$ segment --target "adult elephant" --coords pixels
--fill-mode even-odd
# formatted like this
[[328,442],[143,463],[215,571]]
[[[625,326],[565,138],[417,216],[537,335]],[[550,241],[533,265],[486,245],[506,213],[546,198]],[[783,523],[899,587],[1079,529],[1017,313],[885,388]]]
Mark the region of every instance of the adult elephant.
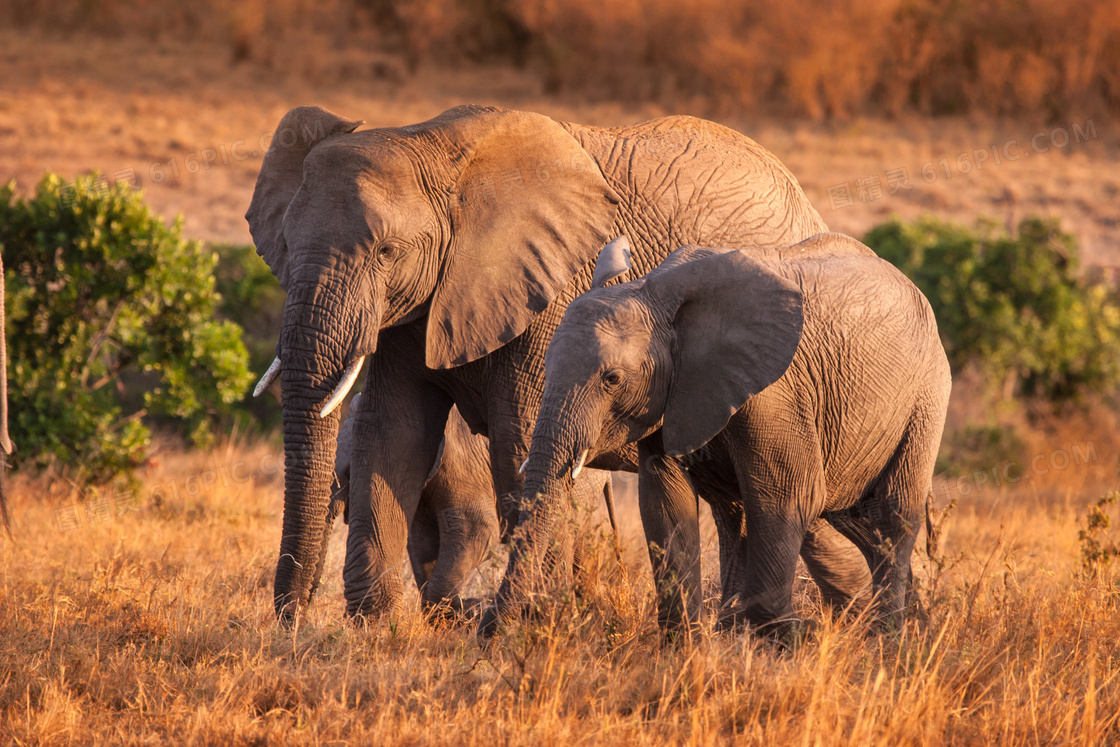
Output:
[[[354,132],[360,124],[316,107],[296,108],[283,117],[266,155],[246,217],[259,252],[288,292],[276,362],[267,375],[281,377],[285,449],[285,510],[274,597],[277,614],[286,622],[309,597],[328,514],[339,416],[335,409],[370,358],[364,396],[355,416],[350,518],[344,580],[349,615],[389,611],[400,598],[408,532],[426,478],[436,457],[452,403],[472,429],[489,437],[491,468],[504,522],[517,524],[522,483],[517,470],[526,457],[543,387],[544,351],[569,301],[590,287],[594,259],[609,237],[629,235],[637,274],[651,270],[675,247],[690,243],[743,248],[788,245],[827,229],[793,177],[774,156],[746,137],[720,125],[689,117],[671,117],[611,130],[559,122],[538,114],[464,105],[418,125]],[[843,597],[868,583],[860,553],[819,521],[802,555],[828,595]],[[722,548],[738,542],[741,517],[716,515]],[[685,486],[672,502],[683,522],[696,522],[696,496]],[[592,467],[636,469],[635,451],[604,455]]]

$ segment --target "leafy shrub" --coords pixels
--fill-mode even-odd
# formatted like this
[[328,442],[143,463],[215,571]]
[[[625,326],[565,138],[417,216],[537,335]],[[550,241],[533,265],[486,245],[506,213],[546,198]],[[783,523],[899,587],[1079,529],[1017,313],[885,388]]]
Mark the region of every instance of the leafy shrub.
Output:
[[[989,470],[995,465],[1018,465],[1027,448],[1017,429],[1010,425],[990,422],[982,424],[967,422],[963,427],[945,431],[935,467],[936,472],[960,475]],[[1013,473],[1004,476],[1016,480],[1022,477],[1020,468]]]
[[[220,316],[241,326],[244,343],[248,351],[250,373],[259,377],[273,361],[285,303],[285,294],[276,278],[251,245],[214,245],[218,258],[216,277],[217,289],[221,297]],[[276,398],[269,396],[254,398],[249,393],[237,406],[238,410],[249,414],[252,422],[266,429],[280,425],[281,412]]]
[[909,224],[894,220],[875,228],[863,238],[865,243],[912,278],[931,303],[951,365],[957,370],[974,363],[991,382],[1003,384],[1005,396],[1017,391],[1055,401],[1071,398],[1080,391],[1108,391],[1120,381],[1120,298],[1106,284],[1078,278],[1076,240],[1060,230],[1056,222],[1033,218],[1022,221],[1015,236],[993,222],[980,222],[974,230],[927,217]]
[[66,185],[58,175],[47,174],[32,199],[17,199],[12,182],[0,191],[0,246],[5,262],[11,434],[18,447],[15,463],[43,467],[56,462],[80,479],[109,480],[142,462],[150,435],[142,417],[165,417],[185,429],[196,443],[207,439],[210,421],[242,396],[250,381],[246,352],[238,325],[213,320],[219,300],[213,283],[217,256],[182,236],[180,220],[168,227],[144,205],[141,195],[122,182],[112,187],[93,174]]

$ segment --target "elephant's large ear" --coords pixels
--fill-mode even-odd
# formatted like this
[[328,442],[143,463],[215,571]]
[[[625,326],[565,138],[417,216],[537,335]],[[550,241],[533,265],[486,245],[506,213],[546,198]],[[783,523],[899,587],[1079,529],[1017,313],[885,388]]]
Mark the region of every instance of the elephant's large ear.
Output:
[[701,447],[725,427],[731,416],[753,396],[784,376],[800,344],[803,320],[802,295],[797,285],[774,271],[773,267],[751,258],[745,250],[700,257],[647,276],[647,289],[676,311],[672,324],[676,339],[673,376],[661,430],[664,447],[669,454],[687,454]]
[[303,181],[303,162],[313,147],[328,136],[351,132],[361,125],[362,121],[349,121],[321,107],[298,107],[288,112],[282,119],[273,135],[259,174],[250,206],[245,216],[258,253],[266,262],[283,287],[287,289],[287,248],[283,233],[283,219],[289,203]]
[[571,134],[553,120],[538,114],[489,109],[459,108],[434,119],[431,129],[451,145],[461,171],[451,191],[452,245],[431,303],[427,333],[427,366],[440,369],[468,363],[498,349],[520,335],[611,237],[619,200],[592,159]]

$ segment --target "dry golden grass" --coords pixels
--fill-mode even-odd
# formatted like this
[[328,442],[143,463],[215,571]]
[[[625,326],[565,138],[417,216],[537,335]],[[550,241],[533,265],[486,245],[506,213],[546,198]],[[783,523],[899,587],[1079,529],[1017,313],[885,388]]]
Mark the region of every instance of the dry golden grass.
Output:
[[[262,472],[240,484],[223,475],[251,476],[276,448],[263,443],[230,446],[207,453],[166,453],[144,474],[136,506],[114,496],[108,516],[79,507],[82,527],[59,531],[76,496],[46,480],[15,480],[13,507],[16,539],[0,546],[0,737],[13,744],[172,743],[239,745],[267,743],[512,744],[565,743],[656,744],[1108,744],[1120,739],[1120,596],[1113,577],[1087,578],[1081,571],[1077,531],[1097,490],[1068,486],[1114,478],[1115,464],[1104,457],[1014,492],[993,489],[961,500],[934,555],[941,568],[916,552],[922,609],[896,632],[868,635],[860,621],[833,622],[819,615],[810,585],[799,580],[797,607],[820,627],[787,651],[747,635],[701,635],[696,641],[663,648],[653,621],[648,563],[642,556],[632,490],[621,487],[625,563],[619,569],[604,548],[601,585],[585,598],[555,600],[552,619],[522,626],[488,653],[477,648],[472,628],[431,625],[420,618],[414,592],[394,621],[355,629],[341,617],[341,529],[336,533],[323,588],[296,631],[283,630],[272,619],[271,585],[280,528],[282,480]],[[489,585],[501,566],[496,558],[475,582]],[[714,571],[710,545],[706,573]]]

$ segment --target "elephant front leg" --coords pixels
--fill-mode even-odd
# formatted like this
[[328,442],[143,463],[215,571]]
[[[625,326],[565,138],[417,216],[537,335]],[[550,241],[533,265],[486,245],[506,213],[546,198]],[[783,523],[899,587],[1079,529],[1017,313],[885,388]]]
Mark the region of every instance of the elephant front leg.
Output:
[[701,606],[701,561],[698,507],[698,498],[687,473],[677,460],[664,455],[660,447],[660,438],[656,435],[639,443],[639,507],[652,565],[658,606],[658,622],[663,630],[675,631],[689,628],[699,622]]
[[764,633],[780,635],[796,621],[792,603],[792,593],[799,553],[807,524],[793,515],[783,515],[777,512],[759,512],[748,509],[746,523],[748,540],[745,544],[744,576],[733,583],[738,591],[727,603],[721,613],[717,626],[721,629],[730,629],[746,623]]
[[401,572],[405,562],[409,528],[414,518],[424,484],[437,456],[451,403],[441,392],[378,377],[372,373],[355,420],[355,445],[351,471],[350,519],[344,573],[344,584],[348,615],[365,617],[390,613],[398,606],[403,591]]
[[733,471],[729,474],[711,469],[710,463],[689,468],[689,474],[698,493],[709,504],[717,534],[719,547],[721,610],[733,604],[737,598],[737,590],[734,585],[735,580],[745,577],[741,565],[745,559],[745,544],[747,540],[745,528],[745,518],[739,490]]
[[[826,494],[824,473],[813,447],[813,438],[794,432],[778,432],[766,441],[745,441],[736,451],[736,472],[745,514],[746,541],[744,545],[745,562],[740,566],[744,574],[732,582],[738,591],[738,600],[721,614],[720,628],[748,624],[763,633],[781,635],[796,624],[792,600],[798,557],[801,553],[807,531],[819,514]],[[758,423],[738,423],[750,435],[758,431]]]

